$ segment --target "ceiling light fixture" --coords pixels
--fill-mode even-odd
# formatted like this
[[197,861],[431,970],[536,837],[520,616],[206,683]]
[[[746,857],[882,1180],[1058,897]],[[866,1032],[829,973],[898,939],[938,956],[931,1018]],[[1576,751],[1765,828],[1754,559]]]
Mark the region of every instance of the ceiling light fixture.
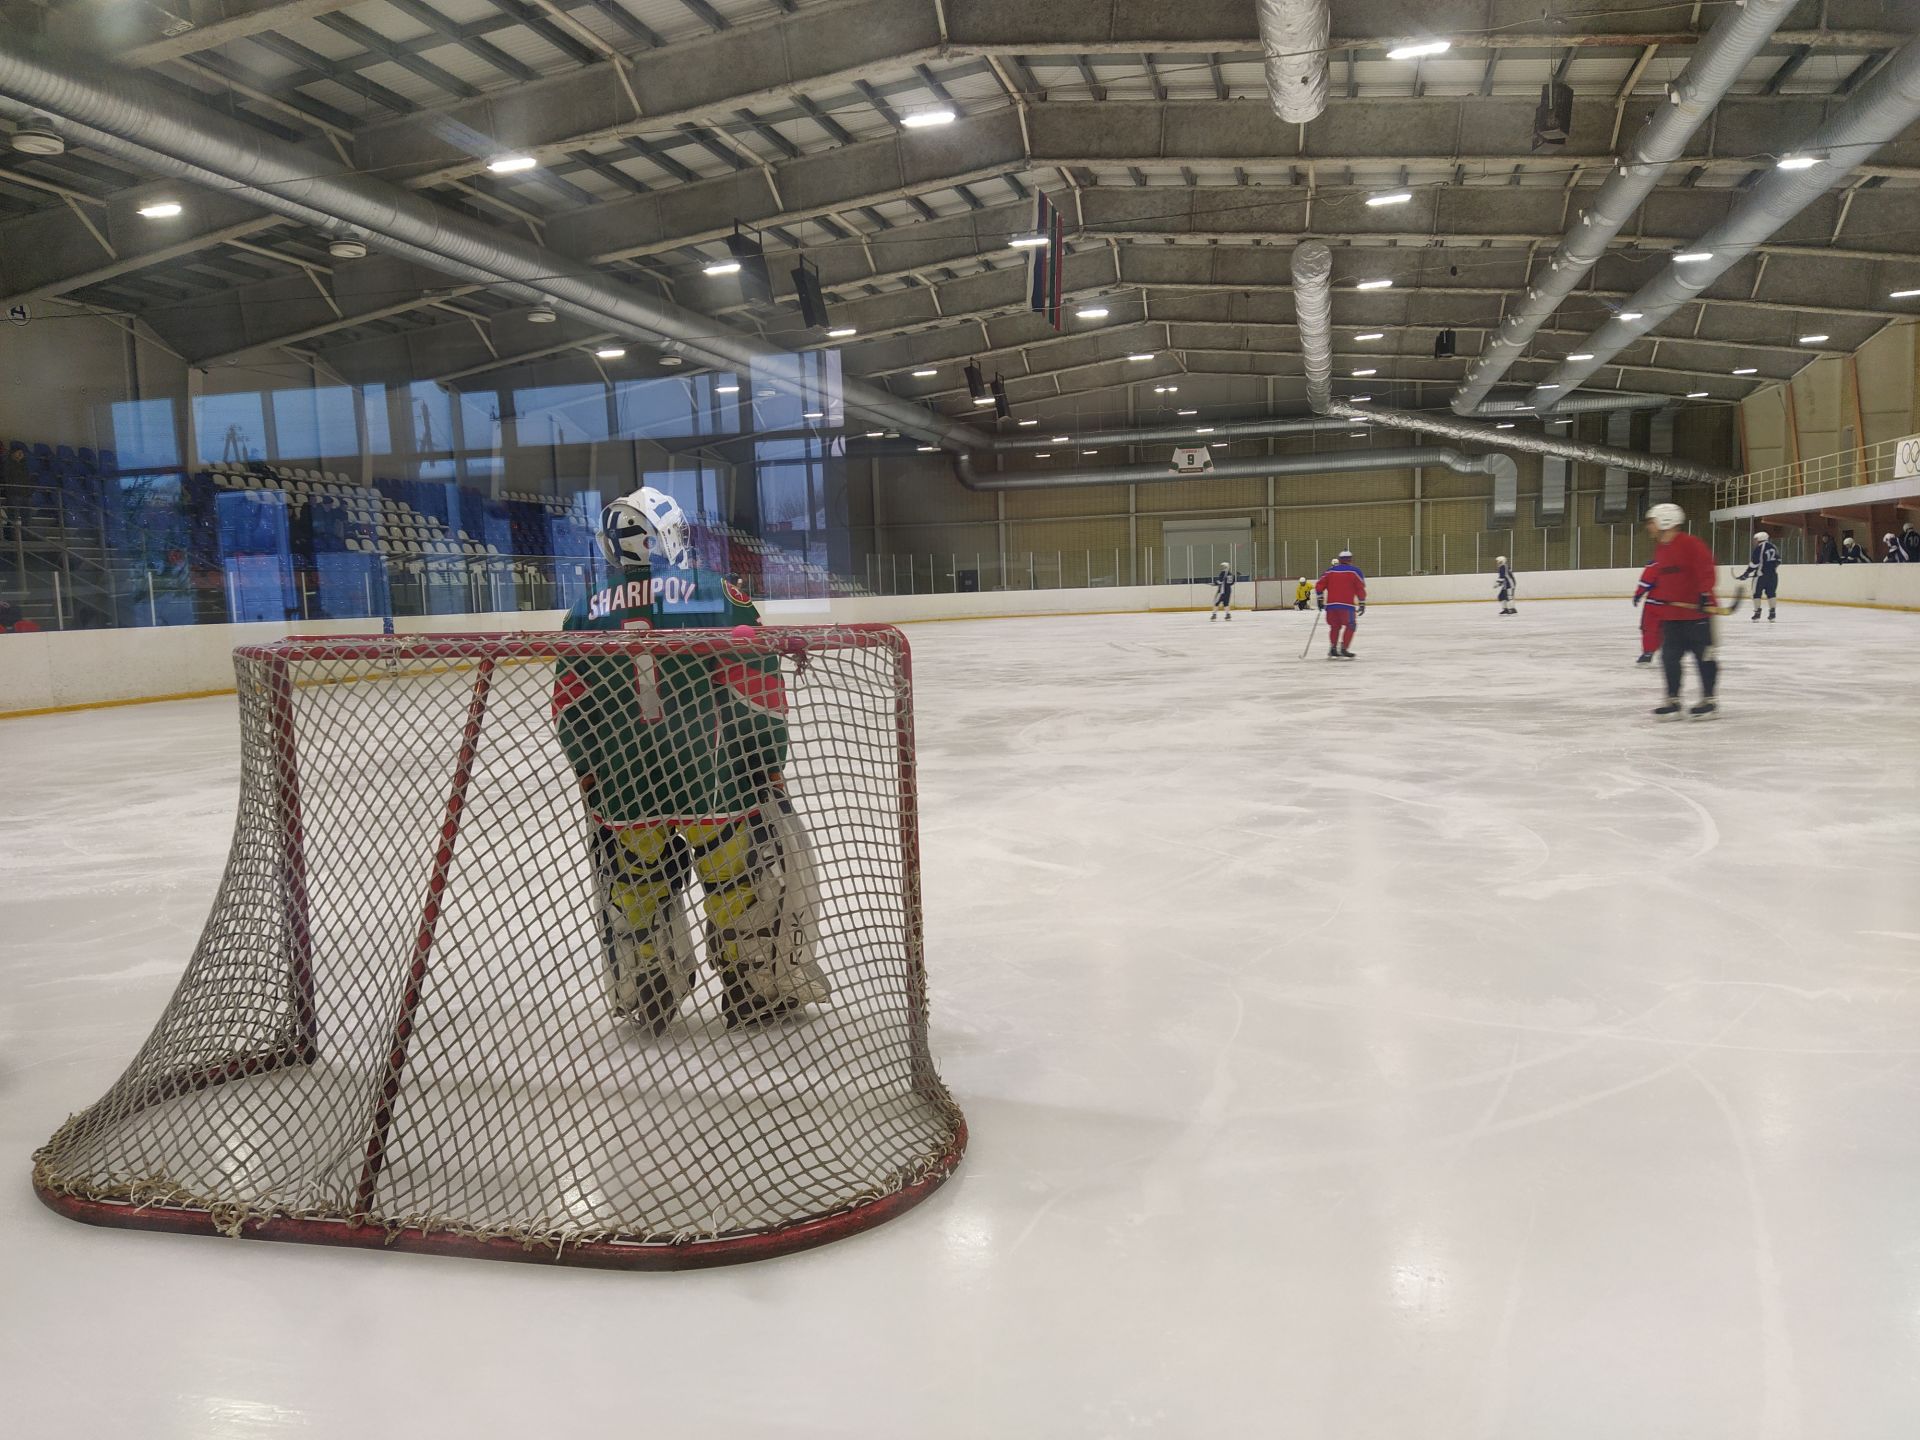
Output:
[[1904,299],[1920,297],[1920,288],[1911,288],[1890,292],[1889,298],[1896,299]]
[[1050,443],[1061,444],[1070,443],[1070,437],[1065,435],[1061,435],[1052,437]]
[[818,411],[808,411],[803,413],[803,418],[810,420],[819,420],[824,419],[824,412]]
[[1214,433],[1216,427],[1196,427],[1195,434],[1209,434]]
[[528,322],[534,324],[548,324],[555,323],[558,317],[556,312],[549,306],[542,304],[531,307],[526,313],[525,317]]
[[1394,206],[1410,202],[1413,197],[1411,191],[1400,191],[1368,197],[1365,202],[1368,207],[1375,207]]
[[1451,43],[1448,39],[1433,39],[1422,41],[1411,41],[1387,50],[1387,58],[1391,60],[1401,60],[1416,59],[1445,53],[1450,49]]
[[180,203],[172,201],[158,201],[139,207],[137,213],[142,217],[152,219],[164,219],[177,217],[182,213],[183,207]]
[[613,346],[603,346],[594,351],[595,358],[603,360],[615,360],[624,358],[627,352],[624,348]]
[[1377,370],[1372,368],[1357,369],[1352,372],[1352,378],[1365,378],[1373,376],[1377,374]]
[[1558,382],[1540,384],[1537,388],[1544,390],[1556,390],[1562,387]]
[[731,384],[719,384],[714,387],[715,393],[720,394],[737,394],[741,387],[736,383]]
[[1622,311],[1617,314],[1616,318],[1622,321],[1635,321],[1644,318],[1643,312],[1631,311]]
[[920,453],[933,453],[937,447],[929,445],[922,445],[915,448]]
[[62,155],[66,149],[65,141],[56,128],[53,120],[44,114],[34,113],[29,115],[16,126],[10,141],[12,149],[18,153],[42,157]]
[[1094,320],[1107,318],[1110,312],[1106,307],[1093,306],[1080,309],[1076,311],[1076,317],[1081,319]]
[[1362,431],[1348,432],[1348,438],[1366,438],[1368,432]]
[[1131,353],[1125,357],[1130,362],[1145,362],[1154,360],[1156,357],[1154,353],[1149,352]]
[[938,372],[937,369],[931,368],[914,369],[911,373],[914,378],[930,378],[936,376]]
[[1796,171],[1809,169],[1821,163],[1821,157],[1813,155],[1788,155],[1776,161],[1776,167],[1781,170]]
[[864,432],[864,438],[873,439],[883,438],[884,432],[875,431],[877,432]]
[[743,269],[740,261],[731,259],[710,262],[703,267],[703,273],[711,277],[719,277],[737,274]]
[[1571,353],[1566,357],[1567,361],[1572,362],[1588,361],[1594,359],[1594,354],[1585,352]]
[[1384,338],[1384,332],[1368,332],[1359,334],[1353,337],[1356,342],[1363,342],[1376,341]]
[[1050,237],[1043,232],[1025,232],[1011,235],[1007,243],[1012,248],[1030,249],[1047,247],[1050,243]]
[[1714,253],[1710,251],[1677,252],[1672,258],[1677,263],[1699,263],[1709,261],[1714,258]]
[[1037,419],[1026,419],[1016,422],[1020,427],[1028,427],[1037,426],[1039,422]]
[[1193,408],[1183,408],[1176,411],[1178,416],[1185,417],[1194,416],[1198,414],[1197,409]]
[[685,362],[681,356],[673,354],[663,354],[658,358],[658,362],[661,366],[671,368],[680,366]]
[[1051,458],[1051,452],[1036,452],[1035,458],[1042,459]]
[[1825,334],[1807,334],[1798,337],[1798,343],[1805,345],[1819,344],[1827,341],[1830,337]]
[[1373,397],[1368,394],[1349,397],[1349,403],[1369,403]]
[[913,129],[933,127],[953,123],[957,117],[956,113],[952,108],[943,106],[911,112],[902,117],[902,126]]
[[852,337],[858,333],[856,327],[842,326],[827,330],[827,336],[831,339],[842,339]]
[[1686,392],[1685,398],[1691,399],[1704,398],[1708,398],[1710,392],[1703,391]]
[[1742,376],[1757,374],[1757,367],[1739,367],[1733,369],[1730,373],[1736,376]]
[[1495,427],[1496,429],[1503,430],[1516,428],[1514,422],[1498,422]]
[[1362,281],[1357,283],[1355,288],[1362,291],[1379,290],[1393,287],[1394,282],[1392,279],[1381,278]]
[[497,157],[488,162],[487,169],[493,174],[502,175],[522,172],[536,167],[539,161],[533,156],[521,154],[510,154]]

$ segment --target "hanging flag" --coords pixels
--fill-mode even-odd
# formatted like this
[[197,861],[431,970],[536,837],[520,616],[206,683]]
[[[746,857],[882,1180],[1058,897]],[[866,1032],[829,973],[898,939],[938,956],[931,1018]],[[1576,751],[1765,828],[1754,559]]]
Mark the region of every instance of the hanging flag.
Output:
[[1044,193],[1036,193],[1033,234],[1046,236],[1047,244],[1030,249],[1028,254],[1030,307],[1033,312],[1045,315],[1053,329],[1060,330],[1063,324],[1062,285],[1064,250],[1064,222],[1061,213]]

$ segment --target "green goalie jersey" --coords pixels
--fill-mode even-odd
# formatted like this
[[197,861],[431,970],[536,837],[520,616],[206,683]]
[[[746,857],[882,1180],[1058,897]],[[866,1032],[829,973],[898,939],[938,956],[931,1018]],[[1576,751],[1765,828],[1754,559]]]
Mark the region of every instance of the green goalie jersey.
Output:
[[[556,664],[553,704],[555,724],[590,809],[601,823],[617,828],[669,821],[705,821],[739,816],[753,810],[787,759],[786,693],[777,656],[743,650],[738,653],[635,655],[564,659]],[[690,629],[728,630],[760,619],[750,599],[732,583],[706,571],[655,570],[630,566],[616,581],[590,595],[570,609],[562,629],[579,632]]]

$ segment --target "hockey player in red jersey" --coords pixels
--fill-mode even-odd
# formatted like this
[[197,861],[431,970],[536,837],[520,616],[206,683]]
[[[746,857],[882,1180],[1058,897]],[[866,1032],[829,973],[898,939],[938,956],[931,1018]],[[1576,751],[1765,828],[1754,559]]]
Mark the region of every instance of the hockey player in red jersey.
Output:
[[1652,583],[1645,601],[1662,607],[1661,653],[1666,685],[1666,700],[1651,713],[1662,718],[1680,715],[1681,691],[1684,657],[1691,653],[1695,658],[1702,685],[1702,698],[1687,712],[1701,719],[1716,715],[1717,666],[1711,617],[1715,612],[1715,563],[1707,544],[1684,531],[1685,514],[1677,504],[1665,503],[1653,506],[1646,515],[1646,529],[1658,547],[1651,565]]
[[1325,611],[1330,639],[1328,659],[1355,659],[1350,646],[1356,630],[1357,618],[1364,613],[1367,590],[1363,573],[1355,565],[1350,551],[1342,550],[1335,561],[1314,586],[1320,607]]
[[1653,587],[1658,564],[1657,561],[1649,563],[1642,572],[1631,602],[1640,609],[1641,652],[1636,663],[1650,665],[1660,648],[1664,607],[1657,601],[1647,601],[1646,598]]

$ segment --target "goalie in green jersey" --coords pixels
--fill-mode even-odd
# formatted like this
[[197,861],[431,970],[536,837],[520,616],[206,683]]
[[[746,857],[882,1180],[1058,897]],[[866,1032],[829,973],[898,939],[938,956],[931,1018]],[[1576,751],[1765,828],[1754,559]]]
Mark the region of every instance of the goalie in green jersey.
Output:
[[[827,999],[831,989],[814,955],[818,882],[805,830],[784,789],[789,740],[785,683],[778,655],[763,647],[723,645],[712,651],[571,658],[556,663],[553,717],[595,831],[595,874],[607,951],[609,1008],[661,1035],[677,1014],[698,977],[685,896],[693,880],[699,881],[707,958],[719,977],[725,1021],[730,1028],[766,1023]],[[562,625],[568,631],[731,629],[760,622],[752,601],[732,583],[696,567],[686,515],[666,493],[647,486],[605,508],[598,539],[610,571],[608,583],[573,606]]]

